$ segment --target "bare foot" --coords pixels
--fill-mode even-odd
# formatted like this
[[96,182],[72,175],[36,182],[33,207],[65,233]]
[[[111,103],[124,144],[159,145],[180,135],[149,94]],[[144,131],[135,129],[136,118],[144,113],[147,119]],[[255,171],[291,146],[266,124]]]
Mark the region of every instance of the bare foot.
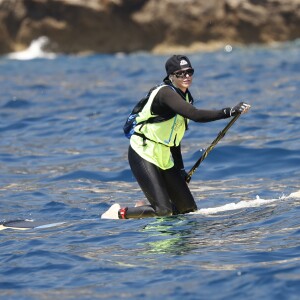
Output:
[[135,207],[144,206],[144,205],[148,205],[148,202],[144,200],[140,200],[136,202]]

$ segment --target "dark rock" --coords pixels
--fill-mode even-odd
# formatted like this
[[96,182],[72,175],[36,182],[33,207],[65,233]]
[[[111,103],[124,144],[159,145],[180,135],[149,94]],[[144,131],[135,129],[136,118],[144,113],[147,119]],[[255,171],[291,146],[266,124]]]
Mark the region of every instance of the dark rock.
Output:
[[229,44],[269,43],[280,41],[294,40],[300,37],[300,0],[294,0],[189,0],[182,1],[174,0],[133,0],[129,1],[123,0],[0,0],[0,54],[27,48],[31,41],[41,36],[47,36],[51,42],[48,47],[51,51],[66,53],[78,53],[91,52],[108,53],[141,51],[168,52],[178,50],[190,51]]

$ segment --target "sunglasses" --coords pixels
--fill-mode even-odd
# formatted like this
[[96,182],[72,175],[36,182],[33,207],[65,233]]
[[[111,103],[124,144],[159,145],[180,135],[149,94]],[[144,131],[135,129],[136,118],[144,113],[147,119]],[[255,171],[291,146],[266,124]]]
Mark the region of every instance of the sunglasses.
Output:
[[193,76],[194,72],[194,70],[195,69],[191,68],[190,69],[178,71],[173,74],[177,77],[175,78],[185,78],[187,75],[192,76]]

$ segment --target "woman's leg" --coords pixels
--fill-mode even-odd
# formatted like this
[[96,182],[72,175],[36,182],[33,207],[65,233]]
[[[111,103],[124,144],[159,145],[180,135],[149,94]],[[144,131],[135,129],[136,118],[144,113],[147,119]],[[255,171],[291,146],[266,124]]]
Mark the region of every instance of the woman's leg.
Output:
[[175,207],[174,211],[181,214],[191,212],[197,210],[197,206],[187,184],[184,179],[181,175],[179,170],[174,167],[164,171],[163,174],[164,181],[170,198],[172,202]]
[[128,208],[126,212],[126,218],[137,218],[159,216],[165,216],[172,215],[172,206],[168,192],[165,184],[163,175],[164,171],[160,169],[156,166],[140,157],[130,146],[129,148],[128,157],[130,166],[133,173],[139,185],[150,203],[150,205],[146,205],[142,206]]

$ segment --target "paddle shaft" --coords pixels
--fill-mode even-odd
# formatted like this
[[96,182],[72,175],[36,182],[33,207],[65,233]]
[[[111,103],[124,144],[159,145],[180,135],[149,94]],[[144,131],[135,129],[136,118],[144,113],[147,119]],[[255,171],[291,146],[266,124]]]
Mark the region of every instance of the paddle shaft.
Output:
[[225,135],[226,133],[229,129],[240,116],[242,114],[238,114],[233,118],[231,120],[226,126],[218,135],[208,148],[205,151],[202,155],[197,161],[188,173],[188,175],[186,179],[186,182],[189,183],[191,179],[192,176],[202,162],[208,155],[210,152]]

